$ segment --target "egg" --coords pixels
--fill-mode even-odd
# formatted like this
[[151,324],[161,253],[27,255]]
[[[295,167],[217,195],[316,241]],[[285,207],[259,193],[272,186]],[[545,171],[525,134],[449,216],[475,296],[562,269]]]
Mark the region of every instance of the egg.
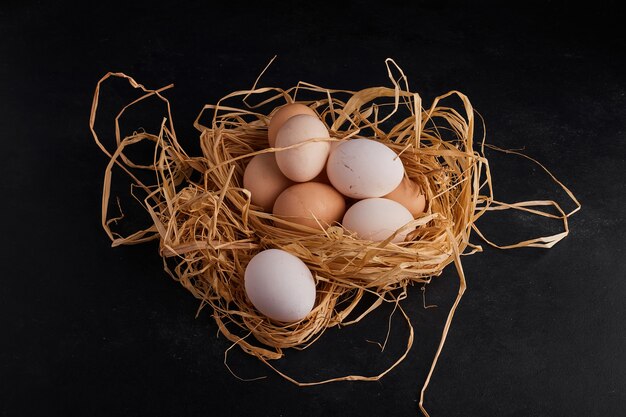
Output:
[[279,194],[294,183],[283,175],[276,162],[274,153],[265,153],[254,156],[245,168],[243,180],[243,186],[251,192],[251,200],[252,204],[262,207],[266,212],[271,212],[275,201]]
[[268,130],[268,140],[270,147],[275,147],[276,137],[278,131],[288,119],[294,116],[304,114],[317,117],[317,113],[306,105],[299,103],[290,103],[281,107],[273,113],[270,119]]
[[[330,150],[330,145],[328,141],[319,141],[305,144],[295,148],[276,152],[276,158],[277,164],[285,176],[296,182],[304,182],[312,180],[324,169]],[[288,119],[278,131],[276,139],[276,147],[281,148],[291,146],[311,139],[322,138],[329,138],[329,133],[325,125],[319,118],[308,115],[297,115]]]
[[406,177],[405,176],[400,184],[390,193],[383,197],[400,203],[410,211],[413,217],[415,217],[424,212],[426,205],[426,200],[425,196],[422,192],[421,188],[417,183]]
[[271,319],[282,322],[292,322],[301,320],[309,314],[314,306],[316,294],[316,285],[311,272],[303,261],[288,252],[278,249],[269,249],[260,252],[253,257],[246,267],[244,275],[244,283],[246,295],[254,307],[261,313]]
[[[328,184],[313,182],[294,184],[282,192],[277,198],[273,208],[273,214],[278,218],[302,225],[317,229],[320,229],[320,223],[324,230],[334,223],[341,220],[345,212],[345,199],[341,194]],[[280,222],[276,222],[277,226],[289,229],[294,229],[296,228]]]
[[328,158],[327,167],[327,173],[330,181],[335,188],[346,196],[359,199],[381,197],[393,191],[400,183],[404,175],[404,167],[402,161],[394,151],[379,141],[368,139],[351,139],[343,142],[335,148]]
[[[346,212],[343,218],[342,224],[344,228],[357,234],[358,238],[365,240],[378,241],[383,241],[393,234],[395,231],[414,219],[409,210],[399,203],[395,201],[383,198],[367,198],[359,201],[352,205]],[[399,242],[403,241],[410,230],[406,230],[399,233],[393,238],[392,242]]]

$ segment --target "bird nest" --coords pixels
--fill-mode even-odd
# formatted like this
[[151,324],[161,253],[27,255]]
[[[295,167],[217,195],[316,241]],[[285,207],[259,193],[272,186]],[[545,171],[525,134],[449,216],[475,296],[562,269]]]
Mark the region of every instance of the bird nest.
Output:
[[[448,315],[442,338],[425,385],[425,389],[443,344],[455,310],[465,289],[465,281],[460,256],[480,251],[481,247],[469,242],[473,230],[479,233],[475,223],[486,211],[513,208],[563,220],[564,231],[555,235],[533,239],[506,247],[532,246],[549,247],[568,234],[567,215],[553,201],[506,204],[494,201],[488,161],[485,157],[484,133],[477,142],[474,135],[476,120],[480,121],[467,96],[454,90],[436,98],[425,108],[419,94],[409,91],[407,79],[392,60],[387,65],[391,86],[366,88],[359,91],[334,90],[302,82],[289,89],[258,87],[229,94],[213,105],[206,105],[194,123],[199,132],[202,156],[189,156],[176,137],[167,99],[162,94],[166,88],[151,91],[122,73],[108,73],[96,87],[90,123],[95,140],[109,158],[103,189],[102,223],[114,246],[157,240],[166,271],[201,301],[201,308],[208,306],[222,334],[246,352],[255,356],[293,382],[306,385],[278,371],[269,361],[282,357],[286,348],[305,348],[317,340],[329,327],[357,323],[383,303],[397,303],[407,296],[407,287],[416,283],[425,284],[454,263],[460,279],[459,293]],[[283,221],[251,204],[251,194],[243,185],[244,168],[254,155],[281,150],[266,147],[270,113],[261,109],[275,108],[294,101],[301,102],[315,111],[328,128],[331,141],[342,141],[355,137],[366,137],[384,143],[401,157],[407,176],[421,186],[428,203],[425,211],[397,232],[410,231],[403,242],[392,243],[393,236],[382,242],[363,241],[339,225],[317,230],[293,224],[289,230],[276,225]],[[260,251],[269,248],[282,249],[300,258],[313,273],[317,291],[315,306],[307,317],[295,323],[278,323],[260,314],[247,299],[244,287],[244,270],[251,258]],[[123,237],[113,230],[116,219],[109,215],[112,172],[117,166],[129,175],[133,186],[147,192],[142,202],[153,222],[149,227]],[[94,128],[101,84],[110,77],[123,78],[144,94],[121,110],[116,119],[116,147],[110,152],[101,142]],[[118,123],[125,111],[140,101],[155,96],[167,103],[168,112],[158,133],[137,132],[122,139]],[[154,144],[153,164],[137,165],[126,154],[127,148],[144,140]],[[342,380],[377,380],[398,364],[407,354],[413,341],[413,330],[411,326],[405,352],[390,368],[375,376],[348,375],[314,383]],[[154,182],[147,184],[134,174],[138,170],[152,170]],[[546,203],[555,206],[561,213],[556,215],[532,207]],[[400,310],[410,326],[409,318],[400,305]],[[371,304],[355,310],[365,300]]]

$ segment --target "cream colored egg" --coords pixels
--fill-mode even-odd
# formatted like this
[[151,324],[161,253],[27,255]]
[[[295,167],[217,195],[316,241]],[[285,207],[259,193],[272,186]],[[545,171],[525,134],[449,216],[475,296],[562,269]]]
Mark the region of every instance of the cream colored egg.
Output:
[[306,105],[299,103],[290,103],[281,107],[271,115],[268,131],[268,141],[271,148],[275,146],[277,132],[287,120],[292,117],[297,115],[306,114],[317,118],[317,113]]
[[276,162],[274,153],[266,153],[254,156],[247,165],[244,172],[243,183],[244,187],[251,192],[251,200],[252,204],[262,207],[267,212],[271,212],[277,197],[287,188],[293,184],[280,170]]
[[360,199],[366,198],[381,197],[393,191],[400,183],[404,175],[404,167],[402,161],[394,151],[379,141],[367,139],[351,139],[343,142],[335,148],[328,158],[327,167],[328,178],[334,187],[343,194],[349,197]]
[[[287,178],[297,182],[303,182],[311,180],[317,176],[324,168],[329,155],[330,145],[328,141],[314,141],[291,149],[276,152],[276,160],[280,169]],[[329,133],[325,125],[319,118],[308,115],[297,115],[288,119],[278,131],[276,141],[276,148],[288,147],[312,139],[329,138]]]
[[[382,241],[386,239],[403,226],[413,220],[413,216],[404,206],[397,202],[383,198],[368,198],[357,202],[350,207],[346,212],[343,219],[342,224],[344,228],[355,233],[361,240]],[[404,230],[396,235],[391,242],[399,242],[403,241],[410,230]]]
[[274,320],[282,322],[294,322],[305,318],[311,311],[315,303],[316,287],[312,274],[304,262],[297,257],[285,251],[277,249],[270,249],[260,252],[252,258],[246,267],[244,275],[244,283],[246,295],[255,308],[264,315]]

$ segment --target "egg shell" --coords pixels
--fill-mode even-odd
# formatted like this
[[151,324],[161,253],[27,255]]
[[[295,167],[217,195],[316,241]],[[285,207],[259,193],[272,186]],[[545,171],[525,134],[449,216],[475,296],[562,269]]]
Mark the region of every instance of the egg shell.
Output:
[[[320,223],[324,230],[335,222],[340,222],[345,212],[346,205],[344,197],[330,185],[316,182],[307,182],[293,185],[282,192],[277,199],[273,208],[273,214],[281,219],[313,228],[320,229]],[[288,229],[295,229],[295,227],[279,222],[275,222],[277,226]]]
[[287,188],[293,184],[280,170],[276,162],[274,153],[265,153],[254,156],[247,165],[244,172],[243,183],[244,187],[251,192],[251,198],[252,204],[262,207],[266,212],[271,212],[276,198]]
[[393,191],[400,183],[404,175],[404,167],[402,161],[394,151],[379,141],[368,139],[352,139],[342,143],[330,154],[327,164],[327,174],[333,186],[343,194],[349,197],[360,199],[366,198],[381,197]]
[[[291,149],[276,152],[276,160],[280,169],[287,178],[297,182],[304,182],[312,180],[324,169],[330,150],[330,145],[326,140],[308,143]],[[277,133],[276,148],[288,147],[311,139],[324,138],[330,138],[327,128],[319,118],[308,115],[296,115],[286,121]]]
[[282,322],[291,322],[298,321],[306,317],[311,311],[315,303],[316,292],[315,283],[311,272],[303,261],[288,252],[278,249],[269,249],[258,253],[250,261],[246,267],[244,277],[245,292],[253,306],[260,312],[271,319]]
[[[342,224],[344,228],[357,234],[358,238],[365,240],[377,241],[382,241],[386,239],[398,229],[414,219],[410,212],[402,205],[395,201],[383,198],[369,198],[357,202],[350,207],[346,212],[343,219]],[[403,241],[410,230],[404,230],[396,235],[392,241],[397,243]]]
[[298,103],[290,103],[281,107],[272,114],[270,120],[268,130],[268,140],[270,148],[275,146],[276,138],[278,131],[288,119],[294,116],[304,114],[309,115],[314,117],[318,117],[316,112],[304,104]]
[[426,199],[419,185],[407,177],[404,177],[400,185],[390,193],[383,197],[398,202],[408,209],[414,217],[415,217],[424,212],[426,205]]

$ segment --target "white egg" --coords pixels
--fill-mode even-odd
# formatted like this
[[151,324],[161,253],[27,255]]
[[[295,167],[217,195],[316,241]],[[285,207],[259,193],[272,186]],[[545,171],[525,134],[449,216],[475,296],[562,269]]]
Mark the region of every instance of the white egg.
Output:
[[[329,155],[331,144],[327,141],[314,141],[294,148],[276,152],[276,161],[280,169],[287,178],[297,182],[304,182],[309,181],[316,177],[324,168]],[[287,147],[313,139],[329,138],[329,132],[325,125],[319,118],[305,114],[290,117],[277,132],[275,146],[279,148]]]
[[[379,241],[385,240],[397,230],[414,219],[411,212],[398,202],[383,198],[369,198],[357,202],[348,209],[345,214],[342,223],[343,227],[348,230],[356,233],[359,238],[364,240]],[[410,230],[404,230],[395,236],[392,242],[399,242],[403,241]]]
[[260,252],[251,259],[246,268],[244,278],[245,291],[250,301],[259,312],[272,319],[282,322],[293,322],[305,318],[314,306],[316,294],[315,282],[310,271],[304,262],[297,257],[285,251],[277,249],[269,249]]
[[330,181],[335,188],[346,196],[359,199],[366,198],[381,197],[393,191],[400,183],[404,175],[404,166],[398,155],[391,149],[379,141],[367,139],[353,139],[343,142],[337,146],[329,156],[327,164],[327,174]]

